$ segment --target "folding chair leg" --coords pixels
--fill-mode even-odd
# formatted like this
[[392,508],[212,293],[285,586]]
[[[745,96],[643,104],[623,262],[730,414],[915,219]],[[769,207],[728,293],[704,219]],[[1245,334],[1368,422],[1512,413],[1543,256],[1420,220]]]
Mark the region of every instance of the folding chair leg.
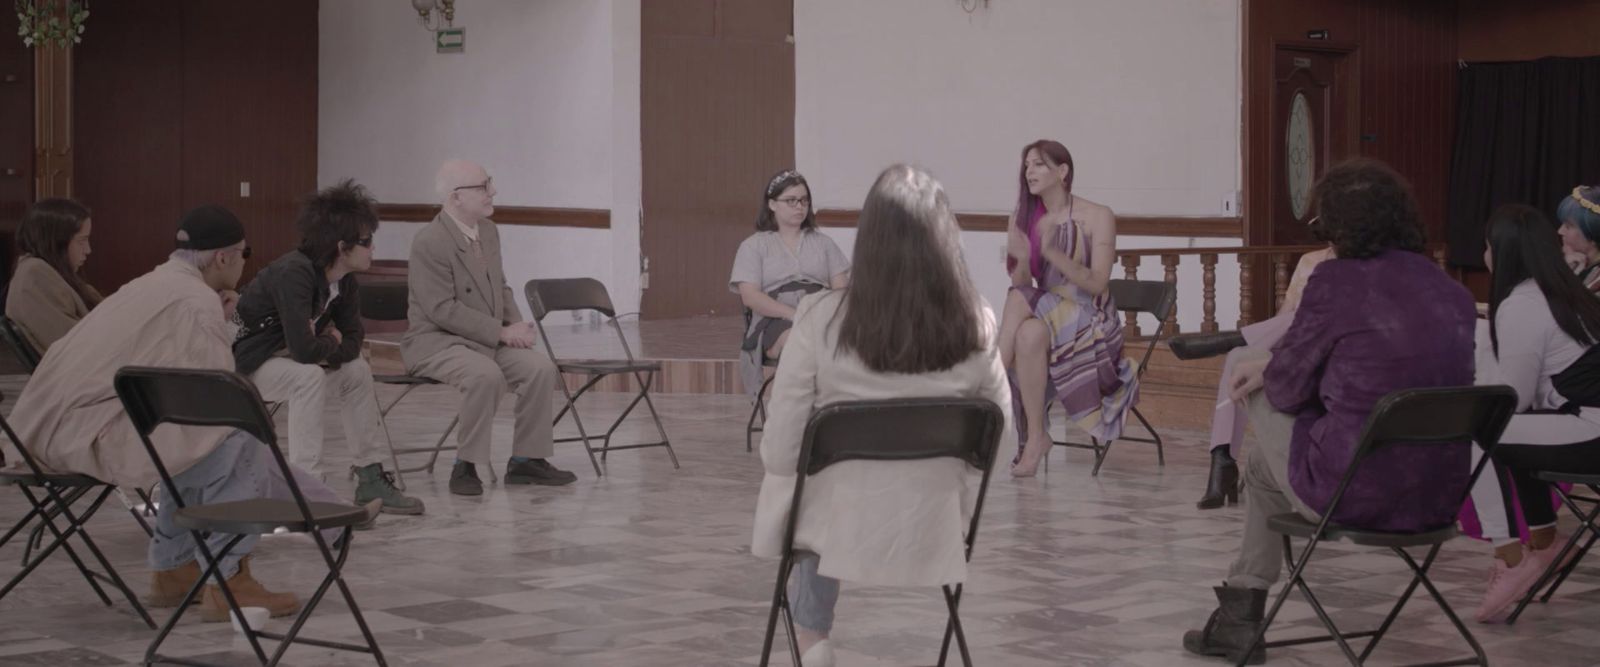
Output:
[[1434,558],[1442,545],[1435,545],[1420,568],[1410,555],[1402,550],[1398,550],[1400,556],[1414,572],[1416,579],[1423,586],[1435,603],[1445,614],[1457,631],[1473,650],[1475,657],[1475,661],[1453,661],[1457,664],[1475,664],[1487,667],[1489,662],[1484,650],[1469,630],[1428,578],[1426,574]]
[[[765,409],[764,397],[768,389],[775,379],[775,375],[766,378],[758,389],[751,415],[747,423],[747,453],[753,451],[753,433],[762,432],[767,418],[767,413]],[[759,427],[755,426],[758,413],[762,425]]]
[[[31,544],[25,551],[22,568],[0,591],[0,598],[3,598],[59,548],[63,549],[86,581],[106,607],[113,604],[89,569],[67,540],[78,529],[71,515],[66,516],[69,524],[64,532],[55,526],[53,518],[61,515],[60,511],[50,512],[41,499],[35,496],[29,486],[19,486],[25,496],[38,511],[41,523],[38,528],[49,531],[55,539],[34,554]],[[55,500],[61,498],[46,489]],[[70,494],[74,498],[81,497],[82,493]],[[32,542],[34,538],[30,535],[27,541]],[[98,507],[97,503],[90,507]]]
[[[342,576],[342,568],[347,561],[351,540],[352,528],[344,527],[338,540],[340,553],[334,555],[320,533],[312,533],[313,540],[317,546],[329,571],[311,597],[307,600],[291,625],[289,631],[281,635],[273,633],[254,633],[280,642],[267,666],[277,665],[291,644],[298,643],[341,650],[371,653],[381,667],[387,664],[355,600]],[[352,644],[297,637],[299,633],[333,584],[337,584],[367,644],[365,648]]]
[[1114,441],[1108,440],[1102,445],[1098,439],[1091,437],[1091,442],[1093,446],[1095,461],[1090,475],[1097,477],[1100,470],[1105,460]]
[[964,667],[972,667],[972,662],[970,652],[959,616],[958,609],[963,587],[959,583],[953,590],[948,586],[941,586],[945,598],[949,615],[943,641],[941,647],[938,666],[943,667],[947,660],[949,645],[953,635],[963,660]]
[[[788,601],[785,593],[791,567],[793,563],[793,555],[786,553],[780,561],[780,566],[764,638],[760,667],[768,667],[780,612],[787,614]],[[791,646],[795,654],[795,665],[799,664],[797,648],[791,635]]]
[[[566,398],[566,404],[560,411],[553,421],[553,425],[558,424],[563,416],[570,410],[575,424],[579,432],[578,440],[582,442],[597,477],[603,476],[599,463],[595,456],[594,449],[590,443],[591,438],[582,424],[581,419],[575,404],[577,398],[587,391],[598,379],[590,379],[575,395],[566,387],[565,381],[558,381],[558,384]],[[565,441],[571,441],[575,439],[557,439],[558,442]]]
[[[205,542],[206,534],[198,531],[191,531],[191,536],[195,539],[197,549],[201,552],[202,572],[186,596],[178,605],[147,648],[144,665],[167,663],[197,665],[204,664],[189,660],[173,660],[159,655],[159,649],[188,610],[199,597],[209,579],[214,579],[230,609],[230,614],[242,619],[243,615],[219,568],[220,561],[228,555],[245,536],[237,535],[233,536],[213,558]],[[245,636],[260,663],[266,664],[267,657],[258,640],[256,632],[244,632]]]
[[[1579,528],[1571,535],[1558,552],[1547,569],[1521,599],[1506,620],[1506,625],[1514,624],[1529,604],[1543,592],[1540,602],[1548,602],[1556,590],[1565,580],[1572,570],[1600,536],[1600,529],[1596,529],[1595,520],[1600,517],[1600,505],[1596,505],[1594,509],[1586,513],[1571,497],[1569,493],[1553,486],[1561,497],[1563,502],[1580,521]],[[1579,549],[1566,568],[1559,567],[1573,549]],[[1582,548],[1577,548],[1577,542],[1582,539],[1586,530],[1591,535]]]
[[1158,465],[1164,466],[1164,449],[1162,439],[1160,435],[1136,407],[1131,407],[1130,410],[1143,427],[1150,433],[1152,442],[1156,446],[1158,457]]

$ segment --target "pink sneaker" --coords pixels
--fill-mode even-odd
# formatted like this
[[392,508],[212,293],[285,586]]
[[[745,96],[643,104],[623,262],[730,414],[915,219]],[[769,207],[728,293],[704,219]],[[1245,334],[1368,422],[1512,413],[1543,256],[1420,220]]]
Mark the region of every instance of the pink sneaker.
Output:
[[[1569,537],[1557,532],[1550,546],[1543,549],[1530,549],[1531,553],[1537,557],[1548,567],[1560,550],[1566,543]],[[1556,569],[1557,573],[1571,564],[1582,546],[1581,543],[1572,548]]]
[[1516,603],[1537,581],[1548,565],[1544,558],[1536,557],[1530,549],[1516,567],[1509,567],[1503,560],[1495,559],[1490,573],[1483,600],[1475,614],[1477,621],[1484,623],[1498,622],[1506,616]]

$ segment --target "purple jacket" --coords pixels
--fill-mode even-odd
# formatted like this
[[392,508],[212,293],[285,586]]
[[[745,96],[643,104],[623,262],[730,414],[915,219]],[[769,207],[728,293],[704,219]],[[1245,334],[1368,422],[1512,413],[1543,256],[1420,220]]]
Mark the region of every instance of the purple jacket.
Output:
[[[1289,456],[1289,478],[1294,491],[1310,507],[1324,513],[1353,456],[1363,426],[1376,402],[1393,391],[1410,388],[1472,385],[1474,374],[1474,301],[1470,294],[1424,255],[1402,251],[1389,251],[1366,260],[1333,259],[1315,268],[1291,327],[1275,348],[1265,375],[1266,396],[1277,409],[1296,416]],[[1448,525],[1455,518],[1470,470],[1470,443],[1390,445],[1367,457],[1332,519],[1341,524],[1376,530],[1409,531]]]

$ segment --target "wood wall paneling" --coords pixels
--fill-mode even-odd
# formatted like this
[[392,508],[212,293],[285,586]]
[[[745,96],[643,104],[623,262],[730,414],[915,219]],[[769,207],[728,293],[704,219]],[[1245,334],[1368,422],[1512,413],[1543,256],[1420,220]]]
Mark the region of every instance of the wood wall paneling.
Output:
[[[497,225],[556,227],[569,227],[599,229],[609,229],[611,212],[607,209],[592,209],[541,207],[497,206],[492,219]],[[437,215],[441,207],[436,204],[396,203],[379,203],[378,210],[380,219],[384,221],[407,222],[431,222]]]
[[1532,60],[1550,56],[1571,57],[1600,56],[1600,0],[1520,0],[1516,2],[1501,0],[1460,0],[1457,28],[1458,57],[1469,62]]
[[98,3],[93,10],[92,27],[76,50],[74,129],[77,158],[75,169],[75,195],[93,210],[92,253],[83,270],[87,280],[107,293],[159,263],[173,248],[173,235],[182,206],[181,125],[183,115],[181,51],[181,3],[153,3]]
[[33,53],[16,35],[19,24],[15,11],[0,11],[0,121],[7,130],[0,134],[0,230],[14,230],[27,205],[33,200],[34,120],[34,88]]
[[[1117,216],[1117,231],[1119,236],[1148,236],[1218,238],[1242,238],[1243,226],[1240,218],[1232,217],[1136,216]],[[1009,218],[1008,214],[984,213],[957,213],[957,218],[962,231],[1004,232]],[[816,211],[816,221],[821,227],[855,228],[861,213],[856,209],[821,209]]]
[[[94,253],[85,268],[88,279],[106,292],[158,265],[172,249],[172,233],[184,210],[215,202],[233,209],[243,221],[255,253],[245,277],[298,243],[293,221],[298,200],[316,187],[317,5],[316,0],[253,0],[223,3],[187,0],[180,2],[96,4],[90,30],[75,52],[76,195],[94,210]],[[250,197],[241,197],[240,182],[250,182]]]

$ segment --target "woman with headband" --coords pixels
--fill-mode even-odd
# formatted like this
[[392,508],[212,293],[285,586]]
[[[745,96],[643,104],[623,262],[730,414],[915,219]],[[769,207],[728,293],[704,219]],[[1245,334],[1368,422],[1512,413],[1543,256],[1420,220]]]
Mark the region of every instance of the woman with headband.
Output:
[[767,184],[756,222],[756,233],[741,243],[736,255],[729,283],[730,291],[739,295],[746,311],[747,323],[740,356],[740,376],[747,393],[755,396],[763,382],[763,363],[780,357],[801,296],[826,289],[842,289],[847,285],[850,264],[836,243],[817,229],[810,191],[806,179],[795,170],[784,170],[775,175]]

